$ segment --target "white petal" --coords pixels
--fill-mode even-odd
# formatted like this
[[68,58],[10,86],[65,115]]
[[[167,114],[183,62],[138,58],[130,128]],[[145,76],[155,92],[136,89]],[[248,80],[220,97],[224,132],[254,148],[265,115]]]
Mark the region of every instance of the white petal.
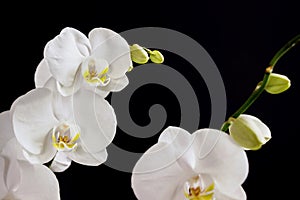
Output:
[[51,160],[52,160],[56,153],[56,149],[54,148],[50,142],[48,143],[46,143],[46,145],[41,153],[37,154],[34,154],[29,152],[24,149],[23,150],[23,154],[27,161],[28,161],[32,164],[41,164],[49,162]]
[[15,137],[9,140],[4,147],[1,153],[1,155],[11,160],[26,160],[26,159],[23,154],[23,150],[21,146]]
[[121,90],[127,86],[129,82],[128,78],[124,75],[123,77],[117,79],[113,79],[111,78],[109,83],[105,86],[92,86],[85,81],[82,81],[81,84],[77,84],[81,86],[80,87],[90,91],[102,97],[103,98],[107,97],[107,96],[111,91],[113,92],[117,92]]
[[184,199],[184,182],[192,176],[194,176],[184,169],[176,162],[171,165],[169,165],[162,169],[157,171],[146,173],[134,173],[136,172],[135,168],[133,171],[132,178],[132,187],[135,194],[138,199],[143,200],[180,200]]
[[109,29],[105,28],[96,28],[92,30],[91,30],[88,36],[91,45],[92,51],[96,49],[97,47],[103,43],[108,42],[106,41],[113,37],[114,37],[119,34]]
[[7,169],[6,167],[5,158],[3,158],[0,154],[0,199],[2,199],[6,196],[8,191],[6,185],[4,177],[5,177]]
[[185,198],[183,189],[185,181],[194,176],[195,176],[195,173],[187,168],[179,162],[187,153],[187,147],[190,147],[193,137],[186,131],[182,129],[174,127],[168,127],[161,135],[158,143],[151,147],[139,160],[133,170],[132,181],[132,185],[134,192],[138,199],[145,200],[181,200]]
[[130,54],[130,49],[127,41],[123,38],[117,33],[111,30],[104,28],[96,28],[89,33],[89,37],[92,48],[92,55],[99,58],[105,59],[110,65],[110,70],[108,74],[111,78],[119,78],[125,75],[128,69],[132,64]]
[[72,96],[65,97],[61,95],[58,93],[53,93],[53,112],[56,119],[61,122],[64,121],[72,121],[73,119],[73,113],[72,100]]
[[195,132],[195,141],[193,145],[195,155],[197,155],[197,164],[194,171],[210,175],[213,179],[215,183],[216,188],[224,194],[226,194],[234,199],[234,192],[238,186],[240,186],[245,180],[248,174],[248,162],[246,154],[244,150],[238,145],[234,142],[230,136],[225,133],[218,130],[210,129],[202,129]]
[[110,92],[109,91],[105,91],[101,89],[96,88],[95,87],[93,91],[95,92],[95,93],[103,98],[106,98],[109,94]]
[[233,191],[230,195],[231,196],[229,196],[225,194],[223,194],[217,191],[216,193],[215,191],[215,197],[216,199],[227,200],[246,200],[247,198],[246,194],[242,187],[237,187],[236,190]]
[[64,86],[58,82],[57,83],[57,88],[61,95],[62,94],[64,96],[69,96],[73,94],[75,90],[74,91],[74,86],[72,85],[68,87],[69,86]]
[[75,80],[71,86],[69,87],[64,86],[57,81],[56,80],[54,77],[52,77],[45,83],[44,88],[46,88],[50,90],[55,93],[58,93],[65,97],[70,96],[78,91],[81,86],[82,82],[82,79],[80,79],[81,76],[77,74],[80,74],[81,73],[77,73],[75,77]]
[[118,92],[125,88],[128,85],[129,81],[126,75],[123,76],[123,77],[116,79],[111,79],[108,85],[104,86],[100,86],[95,88],[88,86],[90,87],[85,87],[88,89],[103,97],[103,98],[107,97],[107,95],[111,92]]
[[0,153],[4,146],[10,139],[14,137],[14,135],[12,125],[10,114],[9,110],[4,112],[0,113],[0,146]]
[[5,179],[6,186],[9,191],[15,191],[18,189],[21,179],[20,169],[19,164],[17,160],[22,154],[22,151],[20,146],[14,137],[7,142],[2,151],[1,154],[5,160],[6,164],[5,177],[4,175]]
[[7,188],[11,191],[16,191],[19,187],[21,179],[20,168],[18,161],[15,159],[10,159],[9,162],[8,170],[6,175],[7,177],[6,182]]
[[70,96],[77,92],[80,88],[83,82],[83,78],[79,72],[78,70],[77,72],[74,79],[73,83],[69,86],[62,85],[62,84],[57,81],[56,84],[57,89],[61,95],[66,96]]
[[59,194],[59,184],[54,174],[50,169],[43,165],[32,165],[26,162],[21,162],[20,160],[19,165],[20,163],[21,175],[22,177],[20,186],[17,192],[16,191],[16,195],[19,199],[42,200],[58,200],[60,199]]
[[90,48],[89,41],[84,34],[75,29],[71,28],[66,28],[61,31],[61,33],[52,40],[48,42],[45,48],[44,53],[45,60],[47,61],[51,73],[56,79],[58,81],[63,85],[67,87],[70,87],[74,81],[75,75],[81,63],[85,57],[89,55],[89,50]]
[[[185,181],[194,176],[199,174],[203,174],[212,178],[215,183],[215,190],[216,194],[227,199],[244,199],[245,195],[242,191],[241,185],[248,173],[248,164],[246,155],[242,148],[235,144],[228,135],[217,130],[208,129],[200,130],[191,135],[182,129],[174,127],[170,127],[161,134],[158,143],[149,149],[141,158],[137,163],[133,171],[132,180],[132,186],[138,199],[146,200],[151,199],[163,200],[183,199],[183,185]],[[177,162],[169,162],[174,160]]]
[[92,92],[84,89],[80,89],[77,93],[74,94],[73,99],[74,117],[75,115],[76,124],[81,128],[80,138],[87,151],[93,154],[103,150],[111,143],[115,135],[116,129],[116,117],[113,109],[106,100]]
[[15,101],[12,107],[12,115],[14,132],[16,137],[21,145],[28,151],[34,154],[38,154],[42,152],[45,145],[46,139],[49,134],[49,131],[57,124],[57,120],[53,114],[52,101],[52,95],[51,91],[45,88],[39,88],[35,89],[20,97]]
[[44,87],[45,83],[52,77],[52,75],[50,71],[49,67],[45,59],[43,59],[39,64],[37,68],[36,69],[34,77],[35,87],[37,88]]
[[50,169],[55,172],[62,172],[69,168],[70,165],[72,160],[68,157],[67,153],[60,151],[58,151],[52,162],[50,166]]
[[173,164],[178,161],[189,148],[193,141],[191,134],[184,130],[180,128],[174,127],[169,127],[163,131],[159,139],[158,143],[145,152],[141,159],[137,163],[134,170],[135,173],[146,173],[160,170]]
[[52,160],[56,153],[56,149],[53,147],[52,142],[51,134],[48,134],[45,139],[44,145],[42,151],[39,153],[38,154],[34,154],[24,149],[23,150],[23,154],[28,161],[33,164],[40,164],[50,162],[48,161]]
[[101,87],[97,87],[97,89],[105,91],[109,91],[116,92],[120,91],[126,87],[128,85],[129,81],[126,75],[123,76],[117,79],[111,79],[108,85]]
[[74,151],[69,153],[69,156],[73,161],[83,165],[96,166],[97,166],[105,162],[107,158],[107,152],[105,149],[99,152],[95,153],[92,154],[88,152],[80,145],[75,149],[77,150]]

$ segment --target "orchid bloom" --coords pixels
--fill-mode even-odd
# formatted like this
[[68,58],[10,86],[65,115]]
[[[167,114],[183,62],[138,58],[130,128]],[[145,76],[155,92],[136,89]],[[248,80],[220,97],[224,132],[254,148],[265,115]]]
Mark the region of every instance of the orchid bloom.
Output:
[[96,88],[97,93],[105,97],[110,91],[120,91],[128,84],[128,80],[126,73],[132,65],[129,46],[125,39],[115,32],[105,28],[95,28],[88,34],[88,38],[81,32],[73,28],[67,27],[62,30],[60,34],[46,44],[44,51],[44,58],[37,67],[35,75],[35,84],[37,88],[44,87],[45,83],[53,76],[57,82],[57,88],[63,96],[67,96],[71,95],[81,87],[93,90]]
[[246,199],[246,195],[241,185],[247,177],[248,171],[248,162],[246,154],[242,147],[238,146],[229,135],[218,130],[210,129],[201,129],[191,134],[181,128],[173,127],[168,127],[160,136],[157,144],[148,149],[144,155],[139,159],[133,170],[132,181],[132,187],[136,197],[140,200],[213,200],[239,200]]
[[21,200],[60,200],[59,191],[59,184],[54,173],[50,169],[43,165],[35,164],[33,165],[27,161],[24,157],[22,153],[21,147],[14,136],[11,121],[9,110],[0,114],[0,183],[0,199],[5,200],[12,200],[16,199]]
[[80,89],[72,96],[64,97],[57,92],[44,88],[37,88],[18,98],[13,104],[11,110],[14,131],[17,139],[24,149],[24,154],[29,161],[33,163],[44,163],[52,161],[51,170],[58,172],[66,170],[70,165],[72,160],[78,163],[85,165],[96,166],[102,164],[107,158],[106,148],[111,142],[114,137],[116,130],[116,119],[114,111],[107,101],[100,96],[88,90]]

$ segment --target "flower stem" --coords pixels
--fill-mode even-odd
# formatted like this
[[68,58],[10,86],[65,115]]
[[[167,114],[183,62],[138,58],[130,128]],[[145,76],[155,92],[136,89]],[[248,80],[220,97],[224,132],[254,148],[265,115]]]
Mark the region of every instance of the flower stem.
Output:
[[[257,86],[250,96],[249,97],[244,103],[229,119],[236,118],[240,116],[240,114],[244,113],[255,101],[261,94],[264,90],[269,80],[269,77],[272,72],[274,67],[283,55],[287,53],[290,49],[300,43],[300,34],[293,38],[282,47],[274,56],[271,60],[269,64],[269,67],[266,68],[265,73],[263,79]],[[231,120],[228,120],[222,125],[221,130],[225,132],[227,131],[231,123]]]

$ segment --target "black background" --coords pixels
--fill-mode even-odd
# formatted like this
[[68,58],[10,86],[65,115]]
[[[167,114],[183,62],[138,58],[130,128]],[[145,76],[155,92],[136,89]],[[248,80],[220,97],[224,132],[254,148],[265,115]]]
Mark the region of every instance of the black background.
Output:
[[[179,31],[191,37],[204,47],[217,65],[225,84],[227,97],[227,113],[229,117],[247,98],[263,75],[264,70],[272,57],[280,47],[291,38],[300,33],[300,12],[296,2],[275,0],[273,1],[254,1],[232,2],[215,1],[191,3],[187,1],[175,2],[144,1],[134,2],[84,2],[64,4],[56,2],[29,5],[25,4],[10,3],[1,9],[7,12],[1,12],[1,73],[0,86],[1,90],[0,107],[1,112],[9,109],[12,102],[21,95],[34,88],[33,76],[36,67],[43,57],[43,50],[46,43],[55,36],[65,27],[73,27],[86,34],[92,29],[98,27],[106,27],[118,32],[134,28],[151,26],[168,28]],[[247,112],[258,117],[270,127],[273,138],[259,151],[248,151],[250,170],[249,175],[243,186],[250,200],[255,199],[294,199],[298,192],[299,162],[299,124],[297,115],[299,111],[300,68],[300,45],[283,57],[275,68],[275,72],[287,75],[292,80],[292,87],[286,92],[279,95],[272,95],[264,93]],[[117,171],[104,165],[97,167],[89,167],[72,163],[71,167],[63,173],[57,173],[60,184],[62,200],[75,199],[136,199],[132,191],[130,180],[131,174]],[[160,103],[167,106],[170,113],[166,126],[179,124],[180,114],[178,103],[170,91],[156,85],[151,85],[143,87],[132,96],[132,103],[138,107],[131,106],[133,120],[142,125],[147,123],[146,112],[136,102],[141,102],[143,98],[147,99],[144,108],[154,103]],[[118,130],[114,143],[134,151],[143,151],[156,142],[157,136],[147,141],[134,139]],[[210,102],[205,86],[201,77],[186,73],[186,78],[191,81],[195,90],[203,95],[200,106],[207,108]],[[189,64],[175,55],[165,52],[166,64],[180,70],[180,66]],[[209,109],[204,109],[200,123],[199,128],[208,127]],[[151,99],[154,89],[158,90],[162,97]],[[196,87],[197,80],[200,84]]]

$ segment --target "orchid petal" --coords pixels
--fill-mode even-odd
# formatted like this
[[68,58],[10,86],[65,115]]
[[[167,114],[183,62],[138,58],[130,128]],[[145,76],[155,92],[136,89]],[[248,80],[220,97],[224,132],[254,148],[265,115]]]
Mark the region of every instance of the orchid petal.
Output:
[[96,94],[102,97],[103,98],[105,98],[109,95],[110,91],[106,91],[99,89],[95,88],[97,89],[94,89],[95,94]]
[[61,33],[52,40],[48,42],[45,48],[44,53],[45,60],[47,61],[51,73],[55,78],[58,81],[63,85],[67,87],[71,87],[74,81],[75,75],[81,63],[85,57],[89,55],[90,46],[89,41],[84,34],[75,29],[71,28],[66,28],[61,31]]
[[60,151],[58,151],[51,164],[50,169],[55,172],[62,172],[69,168],[71,164],[71,162],[72,160],[68,157],[67,153]]
[[107,152],[105,149],[99,152],[95,153],[92,154],[87,151],[80,145],[75,149],[77,150],[74,151],[69,153],[69,156],[73,161],[83,165],[93,166],[97,166],[103,163],[107,160]]
[[111,143],[115,135],[116,131],[116,117],[113,109],[107,101],[101,97],[90,91],[81,89],[76,93],[74,94],[73,99],[74,117],[75,115],[76,124],[80,127],[81,131],[80,135],[81,143],[85,146],[87,151],[93,154],[103,150]]
[[16,191],[18,188],[20,184],[21,179],[20,168],[18,161],[15,159],[9,159],[9,164],[6,176],[6,185],[8,189],[8,190],[12,191]]
[[4,158],[6,158],[7,163],[7,168],[5,178],[6,176],[6,185],[8,190],[11,191],[16,191],[18,188],[21,180],[21,176],[19,166],[18,159],[22,160],[26,160],[22,153],[22,149],[20,145],[17,141],[16,138],[12,138],[7,142],[2,151],[1,154]]
[[52,101],[52,95],[51,91],[45,88],[39,88],[35,89],[20,97],[15,101],[12,107],[12,114],[13,126],[16,138],[23,147],[28,151],[33,154],[38,154],[42,152],[45,145],[46,140],[47,136],[53,127],[57,124],[57,120],[53,114]]
[[218,130],[210,129],[202,129],[195,132],[195,137],[194,152],[197,156],[197,164],[195,168],[195,171],[210,175],[213,179],[218,190],[224,194],[231,196],[238,186],[240,186],[245,180],[248,174],[248,162],[246,154],[242,147],[236,144],[230,136],[225,133]]
[[[151,147],[140,159],[134,168],[132,178],[132,185],[134,192],[139,199],[146,200],[154,199],[161,200],[177,200],[184,199],[183,185],[189,178],[199,175],[206,180],[212,179],[215,185],[215,196],[227,197],[222,199],[234,200],[241,199],[245,199],[245,195],[241,187],[240,188],[248,173],[248,164],[246,155],[243,149],[234,143],[230,136],[220,131],[211,129],[203,129],[191,134],[182,129],[174,127],[168,127],[161,135],[157,144]],[[205,178],[207,175],[209,179]]]
[[192,140],[191,134],[184,130],[180,128],[174,127],[169,127],[164,130],[160,136],[158,143],[145,152],[142,158],[137,163],[134,169],[134,173],[146,173],[160,170],[173,164],[178,161],[178,160],[189,148],[191,144]]
[[37,68],[36,69],[34,76],[35,87],[37,88],[44,87],[44,86],[48,80],[52,77],[52,75],[49,68],[47,61],[44,58],[39,64]]
[[14,135],[11,120],[10,113],[9,111],[5,111],[5,112],[0,113],[0,146],[0,153],[4,146],[10,139],[14,137]]
[[117,79],[111,79],[110,83],[108,85],[100,87],[98,87],[96,88],[104,91],[109,91],[116,92],[120,91],[126,87],[129,83],[129,81],[126,75],[123,76]]
[[25,149],[23,149],[23,153],[26,159],[27,160],[31,163],[33,164],[37,164],[46,163],[50,161],[54,157],[56,153],[56,149],[53,147],[52,142],[51,134],[48,134],[45,139],[43,148],[41,152],[37,154],[32,153],[28,151]]
[[52,77],[45,83],[44,88],[46,88],[56,93],[58,93],[63,96],[66,97],[70,96],[78,91],[81,85],[79,84],[81,84],[77,78],[79,77],[81,77],[76,74],[74,82],[71,86],[68,87],[64,86],[57,81],[56,81],[54,77]]
[[186,131],[180,128],[172,127],[168,127],[161,135],[158,143],[153,146],[148,150],[145,153],[136,164],[133,170],[132,181],[132,185],[134,192],[138,199],[149,200],[157,199],[158,200],[180,200],[184,199],[183,185],[186,180],[194,175],[194,172],[190,171],[178,162],[185,153],[193,140],[193,137]]
[[72,96],[65,97],[61,95],[58,93],[53,93],[53,113],[56,119],[61,122],[64,121],[73,121],[73,117]]
[[242,187],[238,187],[229,195],[228,195],[218,192],[219,193],[215,193],[215,197],[216,199],[227,200],[245,200],[247,199],[246,194]]
[[75,93],[79,90],[83,82],[83,77],[82,79],[81,73],[76,73],[72,85],[68,86],[63,85],[59,82],[57,80],[56,85],[57,91],[63,96],[70,96]]
[[108,85],[94,88],[89,86],[85,88],[96,93],[98,95],[104,98],[112,91],[113,92],[118,92],[125,88],[128,85],[129,81],[126,75],[123,76],[123,77],[116,79],[111,79]]
[[22,177],[19,189],[16,191],[15,195],[20,199],[41,200],[41,199],[46,200],[58,200],[60,199],[59,194],[59,184],[54,174],[50,169],[43,165],[32,165],[27,162],[21,161],[19,163]]
[[[134,168],[132,176],[132,187],[135,194],[138,199],[145,200],[154,200],[152,199],[161,200],[180,200],[184,199],[184,194],[183,190],[184,178],[190,176],[189,172],[185,170],[176,162],[171,165],[166,165],[163,169],[156,171],[144,173],[135,173],[142,170]],[[155,149],[159,150],[165,146],[158,143]]]
[[89,38],[92,48],[92,55],[99,58],[105,59],[109,64],[110,69],[108,73],[109,76],[116,79],[124,76],[128,69],[132,64],[130,54],[130,48],[126,40],[117,33],[109,29],[103,28],[94,28],[89,34]]
[[6,196],[8,192],[4,177],[5,177],[6,171],[7,171],[6,164],[6,159],[0,155],[0,199],[2,199]]
[[43,87],[44,88],[46,88],[52,91],[53,92],[58,92],[57,87],[57,82],[54,77],[52,77],[48,79],[45,83]]

